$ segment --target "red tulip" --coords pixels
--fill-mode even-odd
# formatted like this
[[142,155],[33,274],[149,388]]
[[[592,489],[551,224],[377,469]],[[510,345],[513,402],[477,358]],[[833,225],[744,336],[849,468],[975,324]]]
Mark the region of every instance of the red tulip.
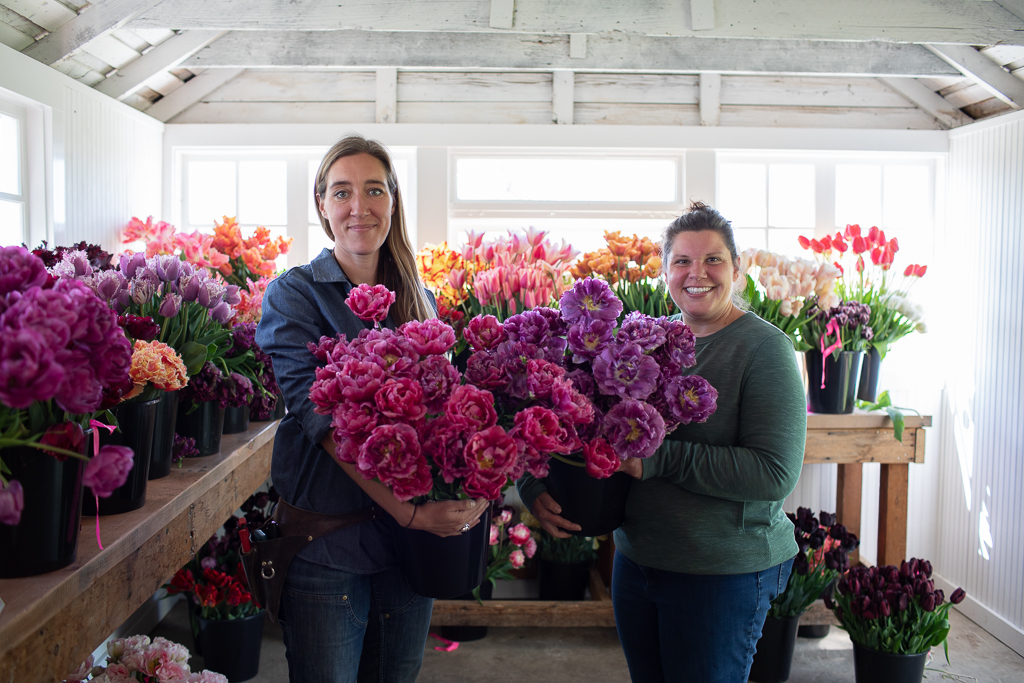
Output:
[[917,277],[923,277],[927,270],[927,265],[919,265],[915,267],[914,275]]
[[858,237],[861,235],[861,230],[859,224],[848,224],[845,229],[844,233],[847,238]]
[[821,254],[824,250],[824,245],[820,241],[816,239],[812,239],[810,242],[811,249],[816,253]]
[[865,263],[862,255],[858,257],[855,268],[857,273],[862,273],[865,267]]
[[876,240],[876,244],[881,247],[885,246],[887,241],[883,230],[879,230]]
[[878,265],[880,264],[883,251],[880,247],[874,247],[871,251],[870,256],[871,260],[874,265]]
[[893,237],[888,243],[887,248],[891,248],[894,253],[898,252],[899,246],[897,238]]
[[879,262],[879,264],[883,270],[890,270],[893,260],[893,253],[886,249],[882,251]]
[[834,262],[833,266],[837,267],[840,272],[841,276],[845,273],[844,269],[838,262]]
[[876,226],[872,226],[869,230],[867,236],[867,240],[873,244],[877,244],[877,242],[879,231]]
[[806,250],[806,249],[810,248],[810,241],[807,237],[800,235],[802,236],[798,236],[798,242],[802,248]]
[[855,254],[862,254],[870,249],[870,245],[864,238],[859,235],[853,236],[852,245],[852,249]]
[[841,253],[846,253],[848,246],[838,233],[833,239],[832,244],[835,249]]
[[821,245],[822,245],[824,250],[830,250],[832,247],[832,242],[830,237],[827,235],[820,240]]
[[904,276],[907,277],[913,276],[915,273],[915,265],[911,264],[912,265],[908,265],[904,272]]

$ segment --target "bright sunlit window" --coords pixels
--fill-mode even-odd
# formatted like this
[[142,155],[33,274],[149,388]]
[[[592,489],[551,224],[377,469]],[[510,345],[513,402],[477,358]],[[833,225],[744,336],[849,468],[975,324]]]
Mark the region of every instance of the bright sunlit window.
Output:
[[0,246],[19,245],[26,241],[26,220],[25,163],[25,112],[15,105],[0,103]]

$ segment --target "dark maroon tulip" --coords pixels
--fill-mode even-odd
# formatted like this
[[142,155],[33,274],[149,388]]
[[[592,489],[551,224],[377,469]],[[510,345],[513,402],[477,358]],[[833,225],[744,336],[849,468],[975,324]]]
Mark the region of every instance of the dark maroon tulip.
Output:
[[124,328],[127,335],[135,340],[148,341],[156,338],[160,331],[160,326],[149,316],[142,317],[131,314],[118,316],[118,324]]
[[266,507],[266,506],[269,501],[269,494],[265,492],[260,492],[254,495],[255,504],[257,507],[262,508]]
[[890,604],[884,600],[878,604],[878,609],[879,613],[882,617],[886,617],[890,616],[891,612]]
[[950,602],[953,604],[958,604],[962,602],[966,596],[966,592],[961,588],[958,587],[953,593],[950,597]]
[[805,553],[801,552],[795,556],[793,566],[793,572],[799,575],[806,575],[810,570],[810,565]]
[[936,606],[936,601],[934,593],[928,593],[922,597],[920,603],[923,610],[927,612],[933,612]]
[[898,611],[902,612],[907,610],[909,606],[909,597],[905,593],[899,596],[898,607]]
[[841,595],[845,595],[850,593],[851,589],[849,581],[845,577],[837,583],[837,589]]
[[932,574],[932,565],[930,561],[924,560],[920,560],[919,565],[919,571],[924,572],[925,576],[930,578]]
[[936,589],[934,592],[936,602],[936,606],[940,605],[944,602],[945,598],[944,593],[941,589]]
[[844,614],[842,607],[837,607],[835,611],[836,616],[839,621],[842,622]]
[[818,519],[821,526],[825,527],[829,527],[833,526],[836,522],[836,515],[825,511],[820,511]]
[[[65,422],[60,424],[51,426],[40,439],[40,443],[75,452],[80,452],[85,436],[81,426],[73,422]],[[64,462],[69,456],[60,453],[49,451],[44,451],[59,461]]]
[[250,497],[241,504],[240,508],[243,512],[247,514],[251,512],[253,508],[254,503],[252,497]]
[[835,606],[834,602],[831,595],[826,593],[823,598],[824,604],[827,610],[833,610]]
[[872,620],[877,619],[879,615],[876,607],[872,605],[872,607],[862,612],[863,619]]

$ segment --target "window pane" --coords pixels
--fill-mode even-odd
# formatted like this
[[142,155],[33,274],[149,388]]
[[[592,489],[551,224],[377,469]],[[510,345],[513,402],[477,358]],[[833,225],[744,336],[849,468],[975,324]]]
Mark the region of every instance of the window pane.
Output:
[[797,237],[806,232],[805,230],[795,229],[772,228],[767,231],[768,235],[768,250],[772,252],[793,258],[812,258],[812,253],[800,248]]
[[720,211],[725,218],[731,221],[734,227],[766,227],[767,221],[766,167],[762,164],[723,163],[719,165],[717,194]]
[[21,244],[25,241],[22,202],[0,200],[0,246],[16,246]]
[[[316,174],[319,168],[320,159],[310,159],[308,164],[309,170],[307,185],[308,188],[313,188],[316,180]],[[311,200],[308,206],[308,221],[312,224],[319,224],[319,215],[315,200]],[[307,196],[312,196],[312,189]]]
[[815,191],[814,166],[809,164],[770,164],[769,169],[768,221],[771,226],[802,228],[815,228]]
[[324,248],[333,249],[333,243],[328,237],[321,225],[319,223],[308,226],[308,250],[307,257],[309,262],[319,255]]
[[913,227],[932,220],[929,199],[929,168],[921,165],[886,165],[884,175],[884,227],[888,229]]
[[835,225],[842,229],[848,224],[857,224],[867,227],[881,224],[881,204],[882,198],[881,167],[877,165],[836,165],[836,210]]
[[237,216],[235,162],[193,161],[188,164],[188,222],[192,225],[212,225],[215,220],[219,220],[223,216]]
[[0,114],[0,192],[16,195],[20,195],[20,147],[19,120],[11,116]]
[[737,249],[740,252],[752,248],[763,250],[767,249],[766,231],[763,229],[745,229],[742,228],[734,230],[734,237]]
[[623,236],[633,235],[646,236],[660,244],[662,234],[670,221],[663,219],[598,219],[550,218],[454,218],[449,220],[448,239],[449,246],[464,244],[468,230],[487,233],[504,234],[508,230],[525,230],[529,225],[548,232],[547,239],[553,240],[556,244],[563,240],[582,253],[596,250],[608,246],[603,236],[605,231],[621,231]]
[[265,225],[275,224],[279,225],[287,223],[287,161],[239,161],[239,222],[244,224]]
[[458,158],[456,162],[456,195],[459,200],[480,201],[639,202],[674,202],[677,198],[677,163],[669,159],[578,158],[574,159],[526,158],[512,159],[490,158]]

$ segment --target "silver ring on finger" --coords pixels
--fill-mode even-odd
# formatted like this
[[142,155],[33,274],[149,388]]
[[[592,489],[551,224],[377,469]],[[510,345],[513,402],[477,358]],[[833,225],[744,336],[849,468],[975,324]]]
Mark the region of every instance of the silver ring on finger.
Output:
[[470,530],[470,523],[466,522],[462,527],[461,526],[460,533],[465,533]]

